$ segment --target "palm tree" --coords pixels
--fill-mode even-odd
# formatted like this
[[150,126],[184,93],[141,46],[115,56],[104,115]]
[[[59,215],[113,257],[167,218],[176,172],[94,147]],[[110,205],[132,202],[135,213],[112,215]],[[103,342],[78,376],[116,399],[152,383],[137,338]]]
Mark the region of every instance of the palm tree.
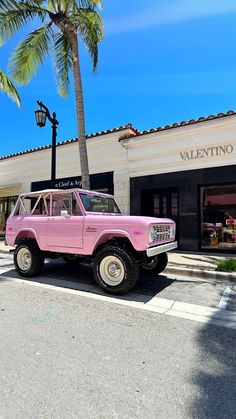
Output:
[[43,26],[33,31],[22,41],[18,44],[9,61],[9,70],[14,80],[19,84],[25,84],[29,83],[48,54],[53,53],[56,71],[58,92],[63,97],[67,97],[69,90],[69,70],[73,71],[77,121],[82,182],[83,188],[90,189],[89,172],[85,131],[83,93],[80,66],[78,41],[79,35],[85,43],[93,61],[93,69],[96,70],[98,55],[98,43],[103,39],[103,26],[101,18],[95,8],[102,6],[101,0],[34,0],[19,1],[11,0],[0,1],[0,43],[9,39],[20,29],[36,19],[42,22]]
[[3,71],[0,70],[0,90],[7,94],[19,107],[21,107],[21,103],[19,95],[16,89],[12,83]]

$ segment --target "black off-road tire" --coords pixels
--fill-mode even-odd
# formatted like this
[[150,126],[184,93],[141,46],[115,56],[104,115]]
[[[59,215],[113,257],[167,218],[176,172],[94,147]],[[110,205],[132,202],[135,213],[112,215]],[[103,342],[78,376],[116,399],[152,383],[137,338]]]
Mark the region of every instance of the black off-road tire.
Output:
[[[38,275],[41,271],[43,267],[44,263],[44,257],[35,240],[22,240],[18,243],[16,248],[14,252],[14,261],[15,267],[17,271],[21,276],[26,277],[32,277]],[[24,256],[26,262],[24,265]],[[27,261],[28,258],[28,263]]]
[[145,263],[142,264],[140,268],[142,273],[144,273],[147,275],[156,275],[161,273],[162,272],[163,272],[167,265],[168,261],[168,256],[166,252],[164,253],[162,253],[146,259]]
[[71,255],[68,254],[63,256],[63,260],[68,264],[68,266],[75,268],[79,266],[83,261],[84,263],[85,257],[81,256]]
[[[135,285],[138,279],[139,275],[139,265],[137,260],[134,254],[129,250],[122,248],[114,246],[107,246],[109,247],[102,248],[97,254],[94,260],[93,269],[95,280],[98,285],[104,290],[108,293],[117,294],[123,294],[131,290]],[[109,269],[115,269],[115,271],[120,272],[118,279],[114,277],[114,284],[111,283],[113,280],[109,273]]]

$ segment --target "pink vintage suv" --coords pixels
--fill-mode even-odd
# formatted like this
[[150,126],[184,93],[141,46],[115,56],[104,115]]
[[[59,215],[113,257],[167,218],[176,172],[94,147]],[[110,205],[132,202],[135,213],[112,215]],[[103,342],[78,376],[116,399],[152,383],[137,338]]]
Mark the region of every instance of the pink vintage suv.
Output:
[[16,269],[23,277],[30,277],[39,274],[43,267],[44,259],[50,257],[63,257],[65,262],[76,267],[88,256],[92,258],[94,276],[97,284],[107,292],[119,294],[129,291],[135,284],[138,278],[140,270],[150,274],[158,274],[164,270],[168,260],[166,252],[176,248],[175,235],[175,223],[171,220],[166,218],[162,219],[150,217],[136,216],[125,216],[121,214],[113,196],[107,194],[79,189],[63,190],[54,189],[28,193],[20,195],[13,211],[7,221],[6,232],[6,241],[8,245],[15,246],[14,255],[14,261]]

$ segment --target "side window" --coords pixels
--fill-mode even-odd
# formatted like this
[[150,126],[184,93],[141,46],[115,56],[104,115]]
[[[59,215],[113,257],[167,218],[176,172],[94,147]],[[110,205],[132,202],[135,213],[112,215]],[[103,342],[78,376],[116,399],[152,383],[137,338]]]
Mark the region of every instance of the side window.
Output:
[[20,200],[19,199],[13,215],[16,216],[21,215],[25,215],[26,211],[24,209],[23,205],[22,205]]
[[60,211],[66,211],[68,215],[82,215],[81,211],[76,199],[75,195],[71,192],[69,193],[57,194],[53,194],[52,197],[52,215],[54,216],[58,216],[65,215]]
[[45,205],[46,211],[46,215],[50,215],[50,200],[49,196],[46,200],[45,198]]
[[61,216],[61,211],[66,211],[67,209],[67,207],[65,207],[63,198],[65,198],[68,196],[56,194],[54,195],[52,195],[52,215],[55,216]]
[[49,195],[45,196],[26,196],[18,199],[18,202],[13,215],[19,215],[24,216],[28,215],[35,216],[41,215],[39,216],[45,216],[49,215],[50,209],[50,200]]
[[36,198],[35,200],[32,200],[31,207],[32,205],[32,210],[31,215],[47,215],[47,212],[46,201],[42,198],[37,202]]
[[66,193],[62,194],[53,194],[52,197],[52,215],[55,216],[62,216],[61,211],[67,211],[68,216],[69,215],[82,215],[76,199],[73,193]]
[[72,215],[77,216],[81,216],[82,214],[81,209],[78,203],[74,194],[73,193],[72,202]]

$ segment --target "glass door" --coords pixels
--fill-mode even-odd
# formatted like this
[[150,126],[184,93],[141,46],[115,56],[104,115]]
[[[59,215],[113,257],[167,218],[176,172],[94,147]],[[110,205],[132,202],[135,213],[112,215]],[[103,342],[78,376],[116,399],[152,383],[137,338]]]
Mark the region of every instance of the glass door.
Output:
[[179,209],[179,205],[178,188],[167,188],[169,189],[164,189],[148,190],[142,191],[141,197],[142,201],[141,210],[142,215],[146,215],[155,217],[160,218],[169,218],[175,221],[176,225],[176,238],[178,235],[178,225]]
[[173,190],[160,190],[153,193],[153,216],[157,217],[166,218],[170,218],[174,220],[175,221],[177,221],[178,215],[178,192]]

